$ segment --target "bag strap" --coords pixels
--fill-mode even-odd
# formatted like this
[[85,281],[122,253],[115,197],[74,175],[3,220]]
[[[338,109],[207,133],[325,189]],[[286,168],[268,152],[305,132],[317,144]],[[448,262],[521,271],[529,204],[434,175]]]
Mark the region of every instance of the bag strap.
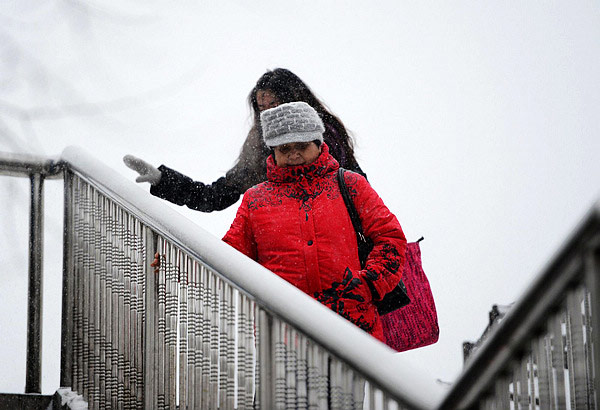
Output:
[[354,204],[350,197],[348,189],[346,185],[344,177],[345,169],[341,167],[338,170],[338,180],[340,191],[347,209],[353,225],[357,238],[358,243],[365,242],[366,238],[363,231],[361,222]]
[[[340,167],[338,171],[338,179],[339,187],[356,234],[357,240],[359,260],[363,269],[368,256],[373,247],[373,241],[369,238],[365,237],[360,219],[354,203],[350,197],[344,178],[345,169]],[[377,299],[374,303],[380,315],[388,313],[398,309],[410,303],[410,297],[401,278],[398,285],[391,291],[384,295],[383,299],[379,300],[380,296],[374,285],[370,280],[365,280],[368,286],[374,299]]]

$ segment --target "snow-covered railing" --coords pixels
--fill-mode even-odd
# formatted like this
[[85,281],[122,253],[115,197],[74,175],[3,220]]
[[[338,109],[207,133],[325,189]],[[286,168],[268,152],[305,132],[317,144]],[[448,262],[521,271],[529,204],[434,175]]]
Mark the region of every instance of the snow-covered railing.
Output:
[[556,255],[468,361],[464,371],[440,405],[439,409],[537,409],[598,409],[600,386],[600,314],[600,201],[590,211]]
[[65,181],[65,234],[61,384],[83,394],[92,408],[251,408],[351,408],[418,409],[434,408],[443,394],[438,385],[393,355],[390,349],[286,282],[208,233],[80,149],[69,147],[61,155]]
[[26,176],[31,179],[30,249],[27,370],[26,393],[40,392],[40,354],[42,229],[43,179],[64,176],[65,207],[61,385],[83,394],[91,408],[342,408],[412,409],[517,408],[597,408],[600,377],[599,339],[600,317],[600,202],[594,206],[557,254],[469,360],[464,371],[445,397],[439,386],[400,360],[384,345],[208,233],[80,149],[67,148],[59,161],[0,153],[0,175]]

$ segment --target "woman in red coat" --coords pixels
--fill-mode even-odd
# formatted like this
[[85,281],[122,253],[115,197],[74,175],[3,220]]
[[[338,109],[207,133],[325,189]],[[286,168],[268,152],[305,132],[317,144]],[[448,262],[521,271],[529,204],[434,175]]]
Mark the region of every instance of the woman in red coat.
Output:
[[274,151],[267,159],[267,180],[247,190],[232,225],[223,240],[382,341],[383,335],[377,311],[372,302],[380,299],[399,283],[405,256],[406,240],[399,223],[364,177],[352,172],[345,172],[346,183],[361,219],[365,234],[375,242],[364,269],[360,267],[355,232],[338,187],[337,177],[338,163],[330,154],[327,144],[323,142],[323,123],[314,109],[304,102],[291,102],[263,111],[260,116],[265,144]]

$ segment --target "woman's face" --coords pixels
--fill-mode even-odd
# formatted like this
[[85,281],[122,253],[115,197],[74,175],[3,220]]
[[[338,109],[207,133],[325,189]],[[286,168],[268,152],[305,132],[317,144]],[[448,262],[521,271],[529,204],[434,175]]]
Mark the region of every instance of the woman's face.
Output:
[[284,167],[310,164],[318,158],[321,152],[321,147],[311,141],[312,142],[300,142],[285,144],[274,147],[274,153],[277,166]]
[[281,103],[277,98],[271,91],[267,90],[258,90],[256,94],[256,98],[259,111],[261,112],[267,109],[273,108],[281,104]]

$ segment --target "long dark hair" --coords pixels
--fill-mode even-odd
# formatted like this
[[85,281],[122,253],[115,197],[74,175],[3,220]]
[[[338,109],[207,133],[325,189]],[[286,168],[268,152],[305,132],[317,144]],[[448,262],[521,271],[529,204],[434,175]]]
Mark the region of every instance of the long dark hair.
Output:
[[341,120],[330,111],[323,102],[319,100],[307,85],[296,75],[287,69],[281,68],[277,68],[267,72],[261,76],[248,96],[248,102],[254,114],[254,122],[253,126],[260,128],[260,112],[257,101],[257,92],[261,90],[265,91],[269,90],[276,96],[280,103],[286,103],[296,101],[304,101],[313,107],[317,112],[325,124],[333,127],[340,138],[347,156],[351,158],[354,156],[354,141],[347,131]]
[[295,74],[285,68],[277,68],[265,72],[258,80],[248,97],[248,102],[253,114],[253,124],[240,153],[234,168],[244,168],[251,185],[244,188],[244,190],[255,184],[264,180],[266,175],[266,167],[265,160],[270,151],[265,145],[262,139],[262,131],[260,125],[260,112],[257,100],[257,91],[271,91],[281,104],[296,101],[304,101],[315,109],[323,121],[326,128],[331,126],[338,137],[336,140],[343,150],[346,158],[355,163],[354,152],[354,141],[339,118],[333,114],[315,95],[305,83]]

